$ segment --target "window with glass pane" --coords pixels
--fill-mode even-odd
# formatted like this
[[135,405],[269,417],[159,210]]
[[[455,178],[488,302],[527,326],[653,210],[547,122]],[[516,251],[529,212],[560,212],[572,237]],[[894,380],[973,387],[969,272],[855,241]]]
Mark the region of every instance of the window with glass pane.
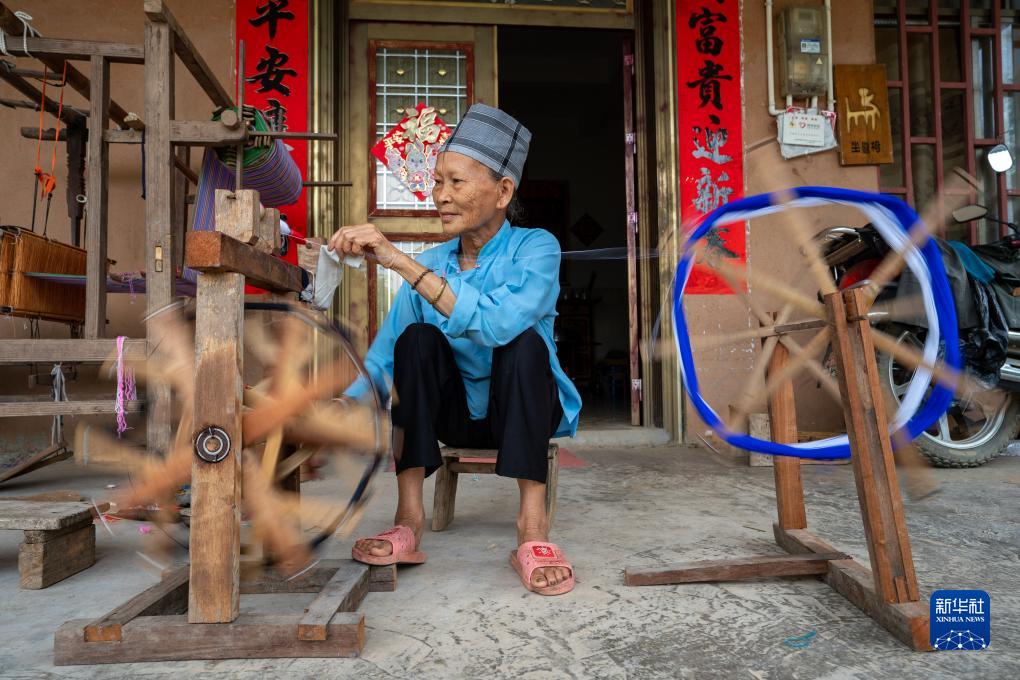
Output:
[[[1015,170],[998,176],[986,165],[987,150],[1003,142],[1016,152],[1020,96],[1020,37],[1014,29],[1020,0],[876,0],[874,4],[876,59],[886,67],[894,143],[894,163],[878,170],[882,191],[903,197],[919,211],[938,199],[954,169],[962,169],[982,182],[984,188],[968,197],[988,208],[990,216],[1011,215],[1020,203],[1020,185]],[[945,237],[979,243],[999,238],[1003,228],[993,221],[984,220],[962,225],[949,224],[937,225]]]
[[[402,277],[391,270],[376,266],[375,270],[376,278],[376,318],[379,324],[385,319],[392,305],[394,299],[400,287],[405,281]],[[413,257],[437,245],[437,242],[429,241],[402,241],[393,243],[399,250]],[[369,329],[373,337],[377,329]]]
[[[376,41],[369,45],[375,60],[370,67],[369,95],[374,114],[370,123],[375,142],[380,140],[406,116],[405,111],[422,103],[436,108],[439,118],[451,128],[455,126],[472,101],[473,53],[471,44],[437,44],[390,41]],[[375,201],[370,204],[371,215],[427,215],[436,211],[431,200],[421,201],[383,164],[372,156],[371,189]]]

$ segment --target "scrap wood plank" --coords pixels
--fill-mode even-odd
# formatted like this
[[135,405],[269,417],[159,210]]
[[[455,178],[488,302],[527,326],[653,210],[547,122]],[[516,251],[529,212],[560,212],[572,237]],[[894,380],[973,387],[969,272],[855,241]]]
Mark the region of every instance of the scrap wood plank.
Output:
[[84,627],[91,622],[87,619],[70,620],[59,627],[54,637],[54,664],[58,666],[84,664],[252,658],[317,658],[356,657],[364,647],[364,615],[359,613],[337,613],[327,628],[327,639],[320,641],[299,640],[294,634],[301,614],[290,614],[242,614],[233,623],[214,625],[194,625],[183,615],[141,616],[122,626],[122,640],[116,641],[86,642],[82,633]]
[[[929,606],[924,602],[890,603],[884,601],[877,591],[870,570],[852,559],[829,561],[827,573],[822,577],[826,583],[908,646],[917,651],[931,651],[929,636]],[[835,548],[808,530],[784,530],[775,523],[773,529],[777,544],[793,554],[834,552]]]
[[24,589],[43,589],[91,566],[95,561],[95,527],[90,516],[86,523],[54,531],[25,531],[25,540],[19,547],[19,567],[20,587]]
[[[77,492],[69,490],[55,490],[57,491],[42,492],[35,494],[15,496],[4,496],[1,500],[12,500],[54,502],[84,502],[89,499]],[[100,505],[109,508],[108,502]]]
[[66,444],[62,444],[53,445],[34,454],[21,463],[6,470],[0,473],[0,483],[28,473],[40,467],[63,460],[70,457],[73,453],[66,449]]
[[716,560],[682,563],[651,569],[630,567],[625,570],[625,585],[635,586],[741,580],[766,577],[823,574],[828,572],[828,561],[848,559],[844,553],[833,552],[794,555],[760,556],[722,560]]
[[338,612],[350,612],[356,610],[369,590],[370,575],[368,565],[351,561],[339,568],[308,608],[298,625],[298,638],[302,640],[325,640],[329,623]]
[[5,500],[0,498],[0,529],[13,530],[53,531],[73,527],[92,522],[92,503],[61,502],[53,503],[41,503],[36,501]]
[[103,616],[87,624],[84,628],[84,640],[88,642],[113,641],[122,641],[123,626],[140,616],[148,616],[182,614],[187,610],[189,573],[188,565],[175,568],[163,577],[161,581],[122,604]]

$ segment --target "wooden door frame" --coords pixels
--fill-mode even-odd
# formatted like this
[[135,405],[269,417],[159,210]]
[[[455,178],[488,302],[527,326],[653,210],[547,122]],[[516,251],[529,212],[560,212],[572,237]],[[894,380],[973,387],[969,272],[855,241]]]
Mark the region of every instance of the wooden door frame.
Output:
[[[479,8],[468,11],[430,8],[427,21],[463,22],[451,26],[463,29],[473,24],[532,25],[633,30],[635,50],[635,102],[636,106],[638,243],[646,247],[676,239],[662,240],[679,227],[676,198],[677,191],[675,101],[671,77],[675,72],[675,59],[672,55],[673,7],[638,1],[632,13],[610,17],[602,15],[571,15],[561,12],[505,12],[500,8]],[[325,72],[318,100],[324,95],[339,100],[337,117],[341,138],[332,168],[321,172],[321,177],[349,179],[355,183],[338,197],[337,217],[324,231],[353,222],[358,214],[358,195],[367,196],[362,173],[354,167],[361,134],[352,135],[354,122],[351,107],[355,88],[351,48],[356,28],[393,15],[412,22],[423,18],[412,13],[388,11],[382,14],[383,5],[347,0],[338,4],[336,40],[344,42],[337,50],[336,73]],[[642,422],[647,426],[663,426],[678,440],[683,432],[683,409],[678,368],[673,358],[658,359],[648,346],[640,352],[642,383]],[[675,261],[674,253],[665,252],[657,268],[652,260],[638,260],[640,337],[650,341]],[[363,330],[357,344],[362,351],[367,350],[369,309],[359,309],[361,301],[373,296],[369,307],[375,316],[375,290],[369,291],[369,272],[351,271],[340,293],[337,313]],[[439,230],[438,225],[423,219],[414,237],[431,239]],[[496,33],[491,31],[492,81],[497,82]],[[671,330],[667,319],[662,319],[662,338],[668,340]],[[431,24],[427,27],[445,29],[452,27],[446,24]],[[499,106],[495,90],[489,103]],[[669,28],[656,30],[663,23]]]
[[[377,79],[375,53],[378,48],[393,48],[454,50],[464,52],[467,56],[465,82],[467,107],[474,103],[474,79],[475,75],[474,42],[440,42],[429,40],[391,40],[368,39],[366,62],[368,69],[367,83],[368,87],[369,124],[367,130],[369,147],[376,145],[377,95],[376,83]],[[368,218],[401,217],[421,218],[428,217],[437,218],[440,214],[435,210],[380,209],[376,207],[377,195],[376,168],[370,161],[368,165],[369,179],[367,183],[369,191],[368,206]]]

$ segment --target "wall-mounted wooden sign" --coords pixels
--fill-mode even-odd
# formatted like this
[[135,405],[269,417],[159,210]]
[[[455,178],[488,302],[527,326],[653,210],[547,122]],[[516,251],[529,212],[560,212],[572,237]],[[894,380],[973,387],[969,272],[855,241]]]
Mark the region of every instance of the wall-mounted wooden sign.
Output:
[[893,151],[885,65],[836,65],[834,76],[840,155],[842,166],[893,163]]

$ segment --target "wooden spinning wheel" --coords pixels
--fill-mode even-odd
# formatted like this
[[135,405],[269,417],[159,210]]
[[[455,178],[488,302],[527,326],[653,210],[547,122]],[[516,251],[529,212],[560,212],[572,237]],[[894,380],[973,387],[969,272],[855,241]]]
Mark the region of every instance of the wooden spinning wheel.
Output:
[[[187,534],[188,563],[165,568],[162,580],[97,619],[66,621],[54,638],[56,664],[190,659],[349,656],[361,653],[366,623],[357,609],[369,592],[395,590],[396,568],[370,566],[343,559],[311,559],[313,550],[330,536],[353,529],[367,498],[370,480],[389,451],[390,426],[367,373],[341,329],[286,298],[306,287],[300,269],[270,255],[259,230],[278,234],[277,214],[237,210],[241,205],[260,206],[257,191],[217,192],[216,231],[188,233],[185,249],[185,266],[199,272],[194,307],[173,305],[148,315],[149,360],[139,370],[149,393],[150,424],[176,415],[179,424],[164,451],[152,450],[145,456],[100,433],[81,431],[77,447],[89,461],[104,460],[130,468],[131,484],[118,500],[121,504],[163,508],[180,485],[190,479],[191,519]],[[292,610],[242,611],[241,595],[317,593],[317,597]],[[318,454],[332,470],[323,489],[300,484],[300,467]],[[246,281],[279,295],[254,304],[243,301]]]
[[[700,225],[686,245],[675,284],[674,307],[678,351],[686,385],[700,416],[733,445],[762,453],[809,458],[845,458],[850,456],[850,443],[846,435],[808,443],[762,441],[742,434],[742,423],[754,406],[772,397],[801,372],[807,372],[837,404],[844,404],[838,378],[818,358],[830,346],[839,361],[840,353],[855,352],[857,362],[863,361],[862,352],[883,351],[914,371],[909,384],[903,387],[898,411],[892,415],[889,434],[901,448],[938,420],[952,400],[953,391],[973,388],[961,373],[954,305],[935,242],[929,240],[928,224],[938,223],[935,219],[920,219],[903,202],[876,195],[822,188],[802,188],[785,193],[748,198],[723,207]],[[890,253],[855,290],[839,291],[819,242],[813,237],[795,208],[827,203],[856,206],[866,214],[889,245]],[[818,294],[810,295],[797,283],[735,265],[701,244],[700,238],[718,226],[778,211],[783,209],[784,237],[803,254],[804,266],[794,272],[797,278],[806,270]],[[683,286],[695,262],[714,271],[734,292],[760,327],[737,332],[689,338],[683,311]],[[725,418],[719,415],[698,392],[697,369],[700,353],[754,339],[761,339],[761,350],[741,394]],[[909,314],[925,316],[929,331],[921,347],[908,346],[871,323],[887,323],[903,312],[904,304],[875,303],[881,291],[907,267],[920,283],[921,293],[909,306]],[[860,323],[864,344],[859,349],[840,344],[838,332],[846,323]],[[767,298],[780,306],[769,306],[758,298]]]
[[[733,446],[773,455],[778,517],[774,530],[777,543],[793,555],[688,563],[657,569],[627,568],[627,585],[651,585],[816,574],[914,650],[930,650],[928,608],[920,597],[893,456],[893,443],[902,449],[941,416],[957,391],[974,389],[961,372],[954,305],[937,247],[929,237],[928,226],[939,224],[938,213],[919,218],[907,205],[892,197],[837,189],[804,187],[780,193],[746,198],[720,207],[693,230],[683,249],[673,289],[673,316],[676,346],[688,395],[702,419]],[[870,560],[870,571],[808,530],[799,458],[833,459],[851,457]],[[868,282],[840,291],[812,234],[792,209],[825,204],[851,205],[864,212],[891,249],[890,255],[874,269]],[[702,244],[716,227],[782,211],[787,228],[785,235],[803,256],[818,295],[806,294],[801,287],[727,262]],[[690,339],[683,304],[684,287],[696,262],[712,269],[728,284],[761,327],[742,332]],[[760,338],[761,348],[742,396],[725,420],[701,396],[698,383],[697,352]],[[874,303],[880,292],[907,266],[921,284],[920,302],[929,330],[922,349],[906,346],[870,324],[878,313],[886,320],[890,310]],[[842,408],[848,435],[799,444],[792,377],[806,370]],[[875,358],[876,347],[915,371],[896,413],[889,420],[883,404]],[[739,423],[760,399],[768,399],[773,442],[742,434]],[[835,359],[834,375],[818,361],[818,354],[831,345]],[[776,314],[764,305],[762,292],[781,304]],[[795,334],[814,333],[806,342]]]
[[[308,564],[313,549],[335,533],[346,535],[353,529],[369,496],[369,482],[389,450],[389,421],[373,390],[366,390],[364,402],[339,396],[356,380],[368,381],[368,375],[343,330],[317,313],[286,303],[248,303],[245,308],[245,383],[242,422],[242,461],[243,509],[252,530],[242,532],[242,555],[261,558],[291,574]],[[147,362],[134,367],[141,380],[172,386],[178,420],[171,450],[164,455],[149,456],[95,427],[79,426],[75,450],[80,463],[116,465],[126,472],[131,483],[111,500],[120,508],[152,508],[151,517],[177,542],[187,546],[187,527],[175,526],[174,492],[190,482],[194,456],[215,464],[235,445],[221,428],[209,427],[196,431],[193,425],[195,395],[194,305],[177,303],[153,315],[149,322],[158,326],[163,339]],[[322,476],[318,494],[298,493],[301,467],[314,460]]]

